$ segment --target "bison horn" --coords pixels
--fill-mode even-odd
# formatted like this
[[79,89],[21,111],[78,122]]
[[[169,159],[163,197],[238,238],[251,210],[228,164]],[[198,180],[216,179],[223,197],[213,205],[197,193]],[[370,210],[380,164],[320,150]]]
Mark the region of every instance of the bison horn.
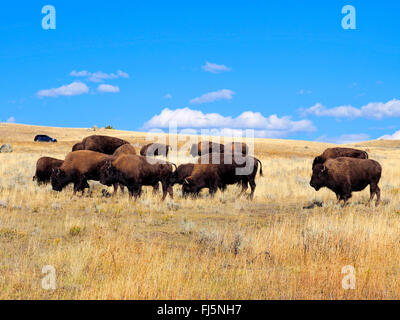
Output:
[[320,171],[322,172],[326,171],[326,169],[325,165],[323,165],[323,169]]
[[188,180],[186,179],[184,179],[184,183],[189,184]]

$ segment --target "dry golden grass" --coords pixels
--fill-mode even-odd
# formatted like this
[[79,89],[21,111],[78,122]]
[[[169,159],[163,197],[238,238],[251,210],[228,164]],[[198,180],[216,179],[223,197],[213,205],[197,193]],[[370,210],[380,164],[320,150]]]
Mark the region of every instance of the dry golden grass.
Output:
[[[309,185],[312,158],[330,145],[312,142],[256,139],[255,154],[263,161],[264,177],[258,177],[254,202],[238,197],[239,189],[231,185],[224,194],[218,192],[212,201],[204,191],[201,198],[196,200],[182,198],[178,186],[175,187],[175,199],[160,202],[161,194],[153,196],[149,187],[137,202],[129,201],[127,193],[110,198],[101,198],[101,191],[104,187],[97,183],[90,182],[94,189],[89,197],[73,197],[71,187],[60,193],[52,191],[50,186],[38,187],[32,180],[37,158],[45,155],[63,158],[75,142],[92,133],[84,129],[45,128],[2,124],[0,128],[0,144],[11,143],[14,148],[14,153],[0,155],[0,299],[13,299],[384,299],[400,297],[400,172],[398,168],[400,157],[400,142],[369,142],[358,146],[369,150],[370,157],[379,160],[383,167],[383,175],[380,183],[383,201],[381,207],[367,206],[369,190],[354,194],[349,206],[342,208],[336,205],[335,195],[326,189],[316,193]],[[41,285],[43,276],[42,268],[47,265],[55,266],[57,290],[44,290]],[[356,271],[356,290],[342,289],[342,266],[353,265]],[[117,136],[142,144],[147,140],[145,134],[101,129],[95,133]],[[49,134],[60,140],[58,144],[32,143],[33,136],[39,133]],[[179,164],[193,159],[184,154],[169,159]],[[323,207],[302,209],[313,200],[323,201]]]

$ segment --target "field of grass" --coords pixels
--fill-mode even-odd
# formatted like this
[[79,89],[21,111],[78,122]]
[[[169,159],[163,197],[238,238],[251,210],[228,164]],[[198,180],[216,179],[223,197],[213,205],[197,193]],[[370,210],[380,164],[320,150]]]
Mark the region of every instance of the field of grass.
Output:
[[[161,194],[153,195],[150,187],[145,187],[142,197],[136,202],[130,201],[127,193],[108,198],[102,197],[101,189],[108,188],[96,182],[90,182],[92,188],[90,196],[72,196],[72,186],[60,193],[53,191],[50,185],[38,187],[32,180],[37,159],[45,155],[63,159],[75,142],[93,133],[116,136],[141,145],[146,142],[146,136],[141,133],[107,130],[92,132],[85,129],[49,128],[7,124],[0,124],[0,144],[9,143],[14,147],[14,153],[0,154],[0,299],[385,299],[400,299],[400,141],[378,141],[355,144],[357,147],[368,151],[371,158],[381,162],[383,169],[381,184],[382,206],[368,206],[369,188],[353,195],[349,205],[343,208],[336,204],[336,196],[326,188],[317,192],[309,186],[312,159],[330,145],[316,142],[260,139],[256,139],[254,153],[263,163],[264,177],[256,176],[257,187],[253,201],[236,197],[241,189],[230,185],[225,193],[218,191],[214,199],[210,199],[205,191],[199,199],[182,198],[179,186],[174,187],[175,198],[161,202]],[[56,290],[42,289],[42,267],[52,265],[56,272]],[[355,267],[355,290],[345,290],[342,286],[342,268],[348,265]],[[57,144],[33,143],[33,137],[40,132],[59,139]],[[197,160],[182,152],[171,156],[169,160],[178,164]],[[323,202],[322,207],[304,208],[314,201]]]

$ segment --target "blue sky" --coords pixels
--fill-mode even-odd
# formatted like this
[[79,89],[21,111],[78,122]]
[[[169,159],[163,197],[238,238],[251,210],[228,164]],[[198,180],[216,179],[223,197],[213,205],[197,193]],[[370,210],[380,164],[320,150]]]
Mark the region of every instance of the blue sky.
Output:
[[[0,15],[0,69],[2,73],[0,96],[0,121],[49,126],[84,127],[112,125],[117,129],[136,130],[165,129],[170,120],[176,121],[180,128],[212,129],[223,134],[236,130],[255,128],[256,136],[338,142],[346,142],[380,138],[400,138],[400,1],[253,1],[249,2],[217,1],[75,1],[16,1],[3,3]],[[56,30],[43,30],[41,8],[48,3],[56,8]],[[343,30],[341,22],[344,16],[341,12],[343,5],[353,5],[356,10],[356,30]]]

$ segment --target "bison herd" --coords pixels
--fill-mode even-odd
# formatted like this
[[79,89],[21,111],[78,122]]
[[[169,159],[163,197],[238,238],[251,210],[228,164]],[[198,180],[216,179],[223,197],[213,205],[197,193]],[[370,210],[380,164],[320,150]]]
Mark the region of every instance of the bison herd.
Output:
[[[155,156],[167,156],[172,146],[161,144],[149,144],[144,146],[138,155],[134,147],[127,141],[109,136],[92,135],[75,144],[64,160],[60,160],[48,157],[43,157],[38,160],[36,166],[36,172],[33,178],[38,184],[51,183],[53,190],[61,191],[69,184],[73,184],[74,192],[84,192],[89,187],[88,180],[99,181],[101,184],[114,187],[114,195],[120,187],[123,193],[125,187],[129,190],[129,197],[140,197],[143,186],[153,186],[153,192],[157,192],[161,183],[163,201],[168,193],[173,199],[173,185],[178,184],[182,185],[182,196],[198,196],[201,190],[205,188],[209,190],[209,194],[213,196],[218,189],[223,192],[229,185],[235,184],[242,187],[240,195],[244,194],[250,185],[251,192],[248,197],[253,198],[256,186],[255,180],[258,170],[261,177],[263,173],[261,160],[249,155],[249,147],[244,143],[235,142],[223,145],[212,142],[202,142],[192,145],[190,152],[193,157],[198,157],[197,163],[188,163],[177,166],[173,163],[155,158]],[[378,186],[382,169],[379,163],[368,158],[368,154],[364,151],[348,148],[329,148],[314,159],[312,166],[312,174],[310,185],[317,191],[323,187],[327,187],[336,194],[338,202],[343,200],[345,205],[354,191],[360,191],[369,185],[371,194],[370,201],[376,195],[376,206],[380,201],[380,190]]]

